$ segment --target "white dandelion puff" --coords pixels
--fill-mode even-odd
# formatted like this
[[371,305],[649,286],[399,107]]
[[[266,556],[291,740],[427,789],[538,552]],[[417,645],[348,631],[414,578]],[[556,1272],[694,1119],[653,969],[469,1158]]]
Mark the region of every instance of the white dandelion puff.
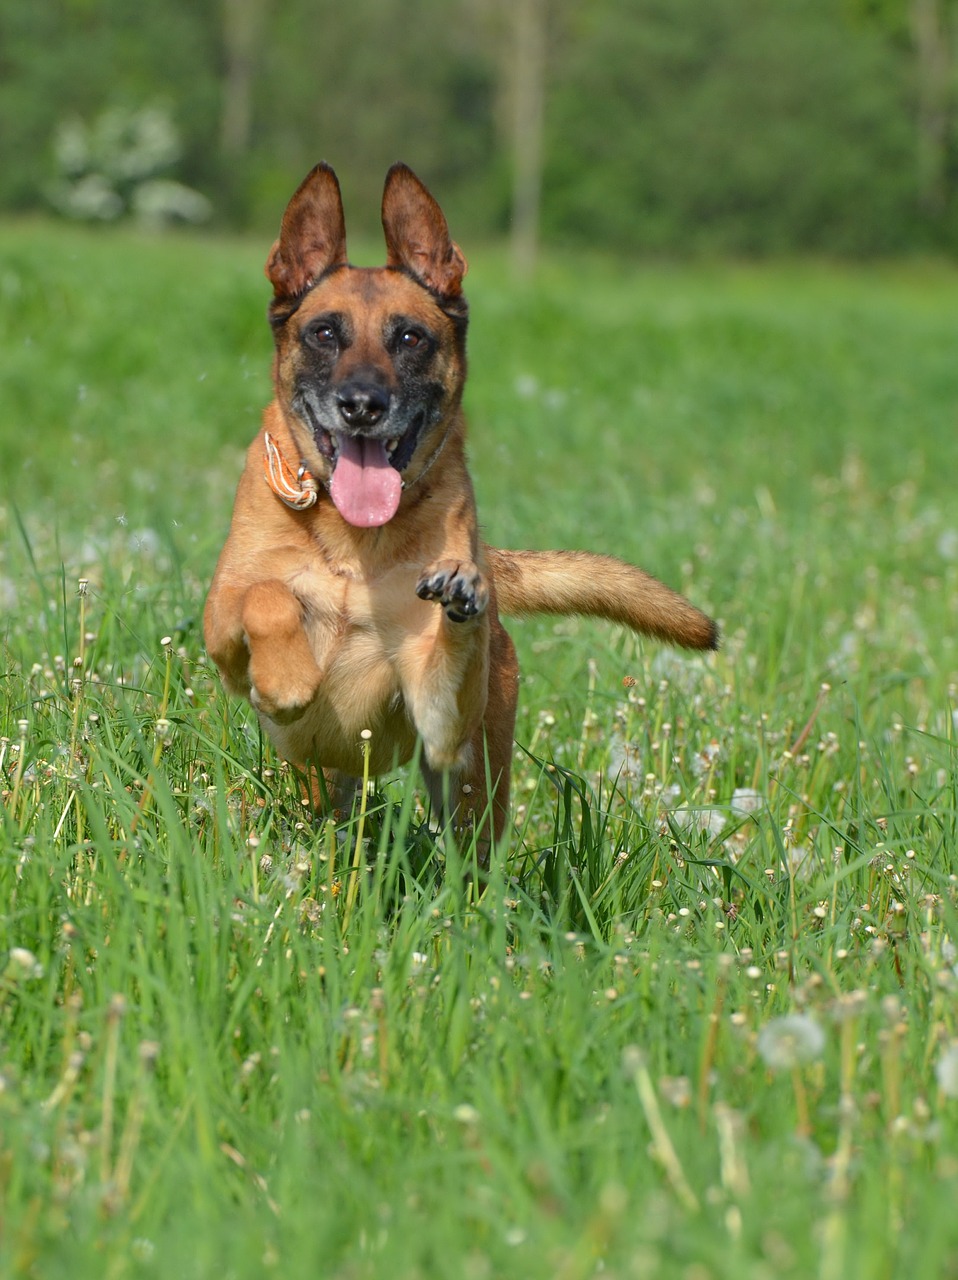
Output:
[[691,764],[692,771],[697,778],[702,778],[712,770],[721,752],[720,744],[714,739],[703,747],[693,756]]
[[765,1025],[759,1033],[757,1041],[757,1049],[767,1067],[772,1070],[788,1069],[817,1060],[822,1055],[825,1045],[825,1033],[816,1019],[807,1014],[791,1014],[773,1019]]
[[24,947],[14,946],[9,950],[8,959],[10,968],[18,971],[22,976],[30,978],[38,978],[43,976],[43,967],[33,952]]
[[948,1097],[958,1097],[958,1041],[952,1041],[945,1049],[936,1063],[935,1070],[937,1082],[941,1093]]
[[733,792],[730,802],[730,807],[733,813],[738,816],[746,816],[761,810],[765,805],[765,799],[761,792],[751,788],[736,788]]
[[480,1123],[481,1117],[479,1111],[474,1107],[467,1103],[461,1103],[454,1108],[452,1113],[455,1120],[459,1123],[466,1127],[475,1127]]

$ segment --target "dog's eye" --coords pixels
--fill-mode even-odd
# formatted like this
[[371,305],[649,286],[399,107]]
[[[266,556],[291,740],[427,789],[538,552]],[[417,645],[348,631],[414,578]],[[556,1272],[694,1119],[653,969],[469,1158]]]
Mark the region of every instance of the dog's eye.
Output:
[[321,324],[310,330],[308,336],[309,340],[313,345],[320,346],[324,346],[335,344],[337,340],[335,331],[329,324]]
[[410,329],[402,332],[400,338],[401,345],[410,349],[418,347],[423,342],[423,335],[416,330]]

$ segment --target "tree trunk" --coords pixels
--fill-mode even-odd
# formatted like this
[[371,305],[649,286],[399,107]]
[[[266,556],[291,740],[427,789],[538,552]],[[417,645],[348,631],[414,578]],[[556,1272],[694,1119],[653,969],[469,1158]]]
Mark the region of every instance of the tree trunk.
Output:
[[538,251],[543,139],[545,47],[545,0],[515,0],[513,106],[513,182],[511,249],[514,268],[520,276],[529,277],[534,270]]
[[946,200],[948,136],[951,111],[953,51],[951,47],[953,32],[948,21],[949,0],[911,0],[909,17],[918,63],[918,135],[919,192],[922,205],[930,215],[937,216],[943,212]]
[[252,91],[257,47],[263,24],[266,0],[222,0],[222,26],[225,63],[220,134],[222,150],[230,158],[242,156],[248,151],[251,139],[252,123]]

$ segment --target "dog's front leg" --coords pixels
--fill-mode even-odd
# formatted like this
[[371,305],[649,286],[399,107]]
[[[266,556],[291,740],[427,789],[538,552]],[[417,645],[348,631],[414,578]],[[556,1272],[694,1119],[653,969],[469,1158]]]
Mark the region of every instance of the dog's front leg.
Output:
[[304,626],[304,605],[281,580],[272,579],[254,583],[246,590],[242,605],[242,624],[249,650],[250,699],[255,708],[276,721],[285,722],[298,718],[317,694],[321,678]]
[[207,650],[218,666],[229,691],[247,697],[257,709],[280,723],[296,719],[315,696],[321,677],[304,628],[303,604],[280,579],[267,579],[241,587],[213,587],[205,609],[204,627]]
[[219,670],[225,686],[231,694],[250,698],[249,660],[249,649],[243,629],[242,615],[245,587],[228,586],[216,579],[208,596],[204,612],[204,637],[207,651]]
[[403,678],[405,701],[423,744],[422,772],[435,807],[463,833],[475,832],[481,864],[487,865],[493,839],[501,837],[507,814],[516,686],[514,653],[510,641],[489,604],[489,583],[472,561],[447,561],[430,566],[420,578],[416,594],[438,604],[442,611],[435,628],[419,636],[409,652]]
[[461,765],[447,770],[435,770],[424,760],[422,770],[433,803],[447,818],[451,818],[461,837],[474,836],[480,866],[488,868],[492,844],[501,840],[508,822],[514,727],[518,689],[518,667],[514,645],[495,614],[489,619],[487,691],[484,714],[473,731]]
[[435,625],[419,635],[405,653],[401,675],[406,704],[422,742],[425,764],[436,771],[461,768],[468,763],[471,735],[484,714],[488,686],[489,592],[486,578],[472,560],[442,560],[430,566],[422,574],[415,590],[421,599],[436,602],[441,611]]

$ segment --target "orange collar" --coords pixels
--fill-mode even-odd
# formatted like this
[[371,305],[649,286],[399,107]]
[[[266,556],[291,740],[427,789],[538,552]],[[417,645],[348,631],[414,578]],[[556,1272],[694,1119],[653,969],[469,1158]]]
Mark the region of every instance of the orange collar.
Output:
[[304,511],[315,505],[318,499],[318,483],[301,461],[295,474],[289,465],[272,435],[265,431],[264,475],[267,482],[272,490],[287,506],[296,511]]

